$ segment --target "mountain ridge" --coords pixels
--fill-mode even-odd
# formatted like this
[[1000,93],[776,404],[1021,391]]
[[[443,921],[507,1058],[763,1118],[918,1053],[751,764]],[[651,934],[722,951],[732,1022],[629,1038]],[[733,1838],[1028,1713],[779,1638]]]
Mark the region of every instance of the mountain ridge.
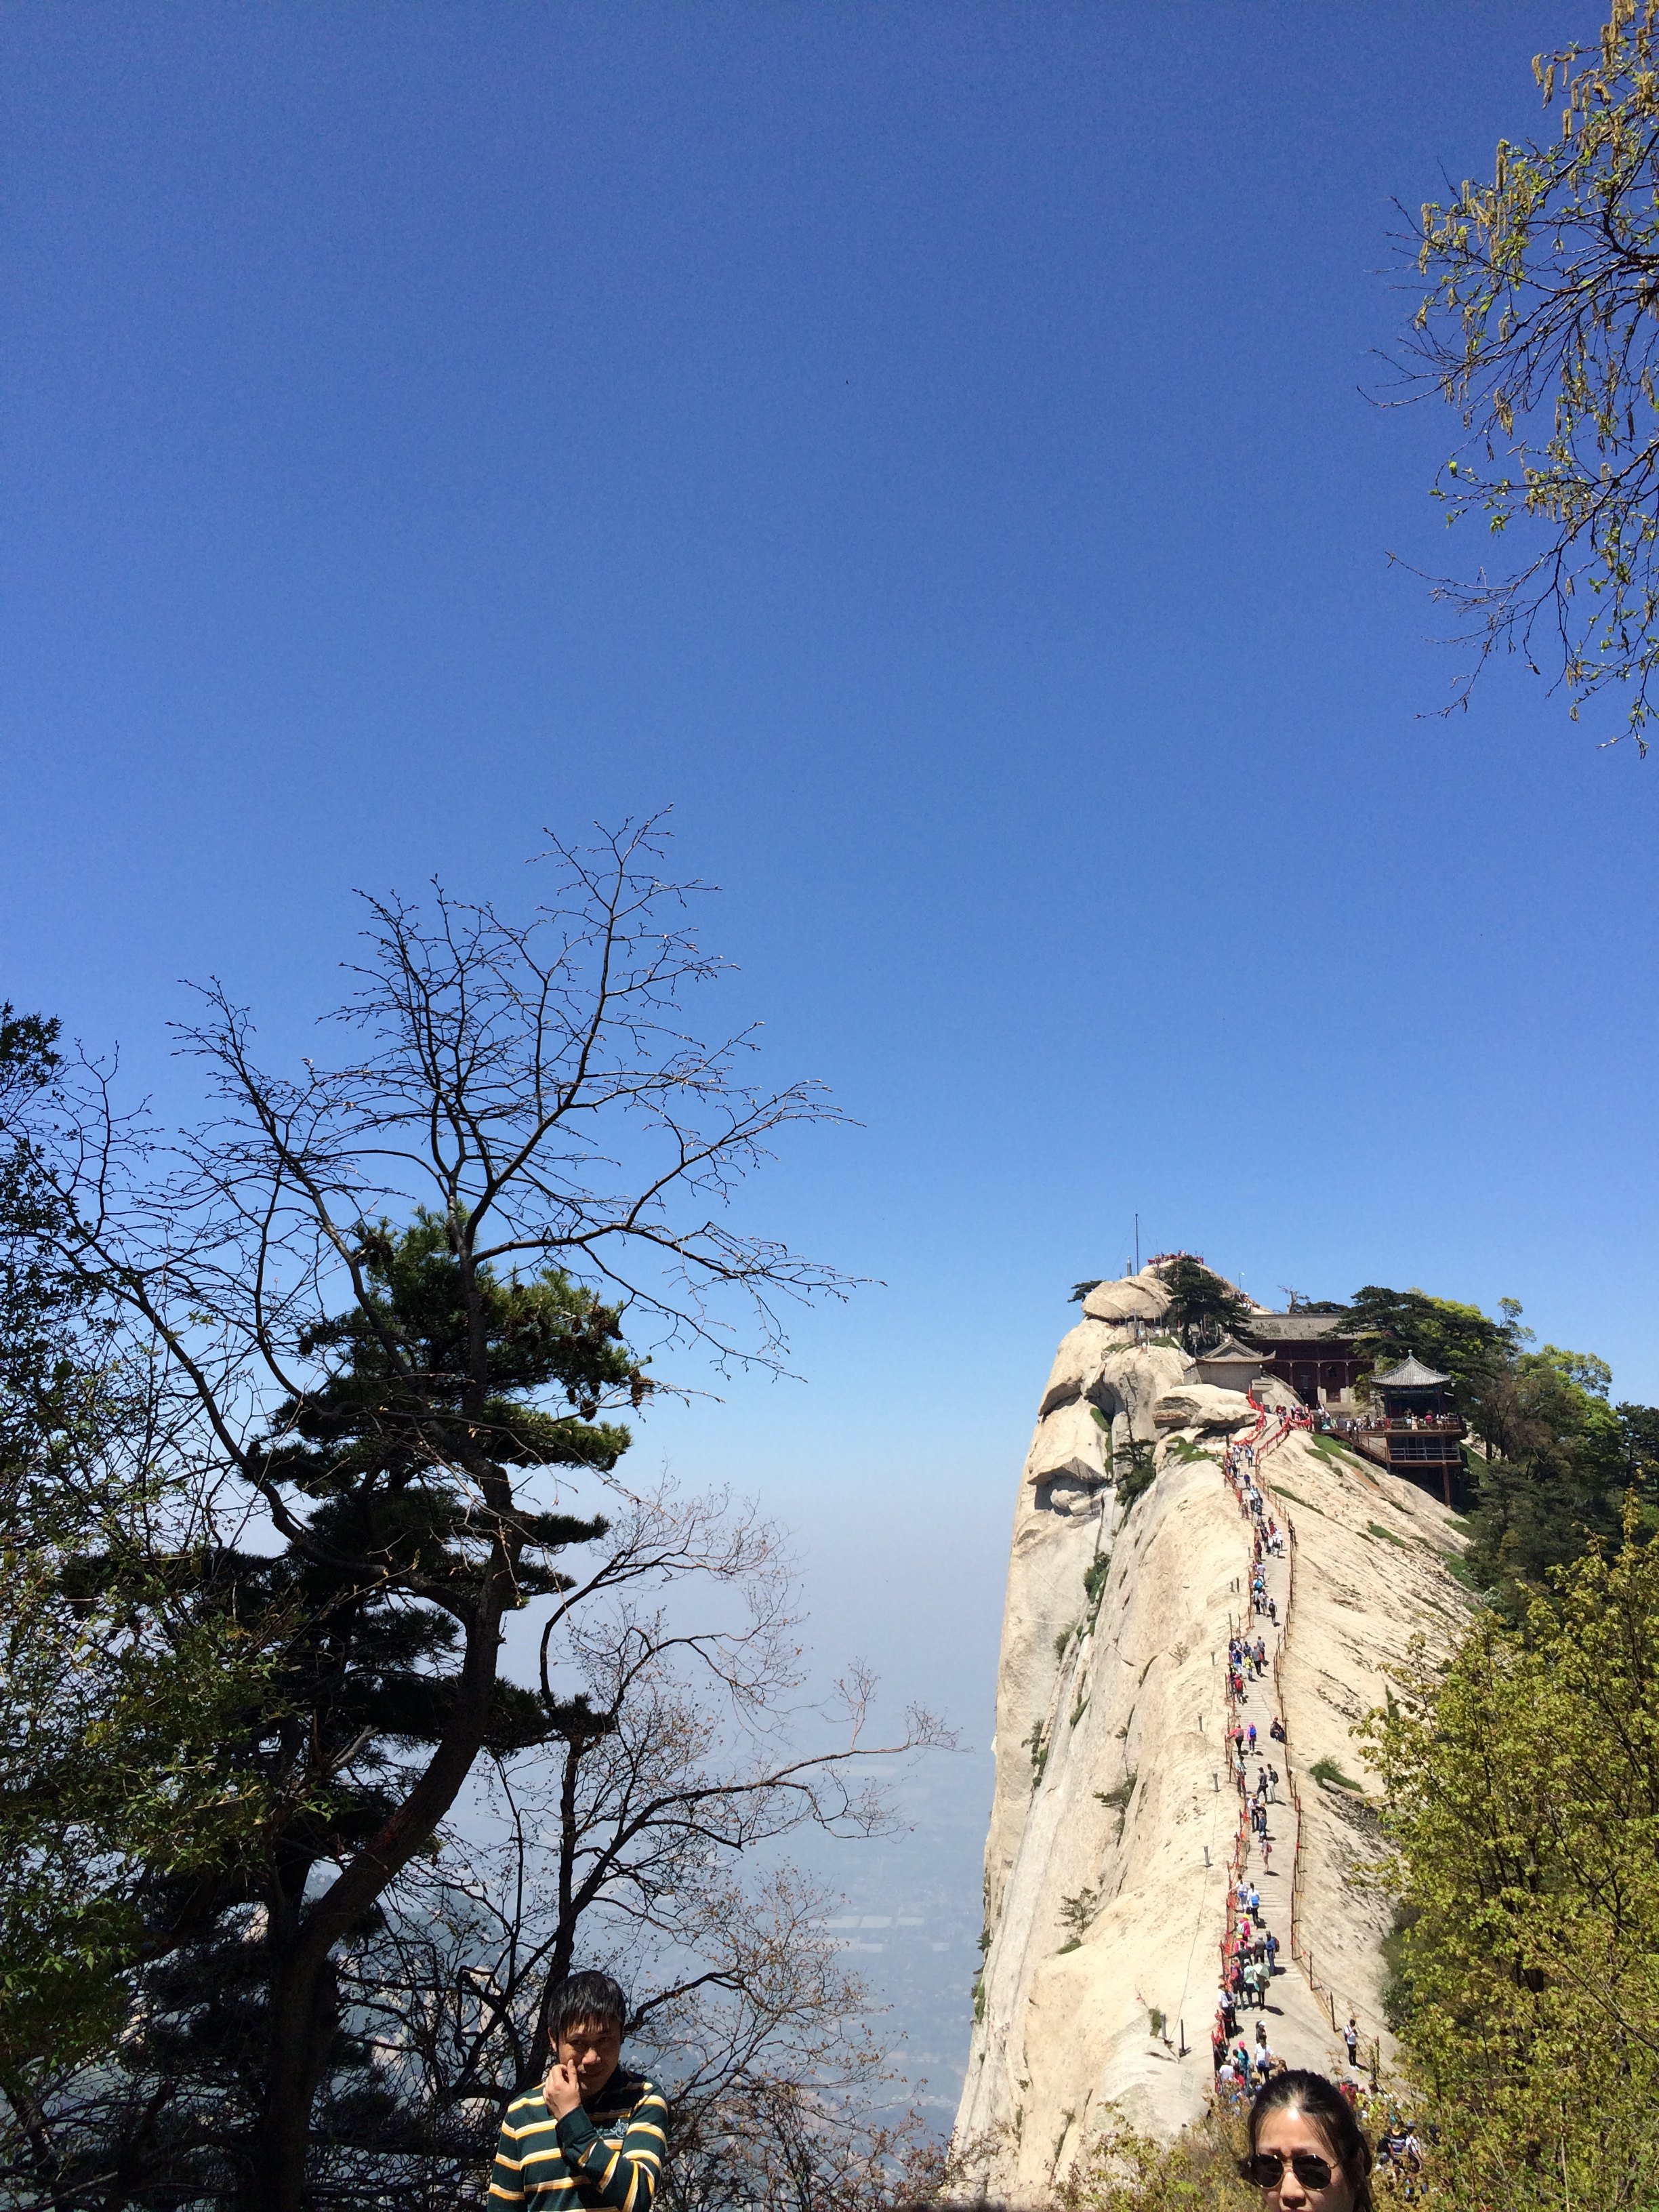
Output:
[[[1158,1276],[1153,1269],[1094,1288],[1055,1355],[1017,1496],[997,1691],[996,1784],[986,1848],[984,1963],[954,2143],[983,2192],[1014,2205],[1042,2202],[1115,2107],[1143,2130],[1169,2136],[1200,2112],[1212,2078],[1210,2039],[1242,1815],[1240,1788],[1228,1758],[1230,1638],[1249,1622],[1255,1524],[1221,1464],[1227,1448],[1257,1431],[1262,1404],[1297,1402],[1271,1379],[1251,1397],[1205,1382],[1172,1339],[1145,1339],[1159,1317]],[[1286,1636],[1273,1674],[1248,1684],[1240,1723],[1255,1719],[1265,1749],[1274,1714],[1287,1723],[1281,1788],[1269,1813],[1272,1868],[1252,1866],[1281,1953],[1264,2022],[1282,2057],[1328,2069],[1343,2057],[1337,2030],[1351,2013],[1382,2063],[1392,2056],[1381,2002],[1391,1908],[1371,1875],[1381,1850],[1371,1776],[1351,1728],[1386,1694],[1386,1668],[1403,1661],[1414,1635],[1448,1649],[1468,1617],[1469,1601],[1449,1567],[1463,1540],[1451,1514],[1423,1490],[1279,1419],[1276,1448],[1254,1471],[1263,1510],[1287,1535],[1286,1557],[1269,1559]]]

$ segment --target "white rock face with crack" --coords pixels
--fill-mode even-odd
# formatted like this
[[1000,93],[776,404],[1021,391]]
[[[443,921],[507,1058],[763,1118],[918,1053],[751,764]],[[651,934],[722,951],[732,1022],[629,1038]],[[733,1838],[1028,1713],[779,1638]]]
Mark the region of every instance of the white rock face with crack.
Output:
[[[1200,2112],[1212,2081],[1209,2039],[1239,1800],[1225,1771],[1225,1644],[1247,1606],[1250,1532],[1218,1466],[1224,1443],[1256,1418],[1245,1396],[1195,1382],[1186,1355],[1169,1343],[1133,1343],[1164,1310],[1161,1286],[1147,1274],[1096,1288],[1056,1355],[1017,1498],[997,1692],[996,1784],[984,1863],[987,1949],[957,2136],[988,2197],[1013,2204],[1040,2203],[1117,2106],[1138,2126],[1168,2136]],[[1297,1523],[1297,1622],[1284,1668],[1285,1705],[1304,1773],[1304,1932],[1340,1970],[1345,1996],[1378,2016],[1387,1900],[1355,1893],[1354,1874],[1376,1850],[1374,1816],[1361,1801],[1326,1803],[1305,1768],[1323,1755],[1367,1779],[1349,1724],[1383,1697],[1382,1667],[1401,1656],[1414,1630],[1445,1643],[1468,1613],[1443,1561],[1461,1542],[1442,1506],[1410,1486],[1297,1436],[1263,1464],[1274,1510]],[[1121,1483],[1135,1443],[1154,1446],[1155,1479],[1126,1508]]]

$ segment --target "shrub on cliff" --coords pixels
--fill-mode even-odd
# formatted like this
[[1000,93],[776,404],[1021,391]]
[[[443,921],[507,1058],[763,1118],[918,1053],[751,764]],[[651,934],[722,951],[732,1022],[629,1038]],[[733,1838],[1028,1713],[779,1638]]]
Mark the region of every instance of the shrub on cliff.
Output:
[[1125,1514],[1153,1484],[1157,1474],[1154,1445],[1150,1441],[1134,1440],[1115,1456],[1115,1470],[1120,1504]]
[[1054,2201],[1057,2212],[1261,2212],[1262,2195],[1239,2179],[1236,2162],[1247,2146],[1243,2112],[1212,2106],[1202,2119],[1186,2130],[1171,2143],[1135,2131],[1117,2114],[1057,2189]]

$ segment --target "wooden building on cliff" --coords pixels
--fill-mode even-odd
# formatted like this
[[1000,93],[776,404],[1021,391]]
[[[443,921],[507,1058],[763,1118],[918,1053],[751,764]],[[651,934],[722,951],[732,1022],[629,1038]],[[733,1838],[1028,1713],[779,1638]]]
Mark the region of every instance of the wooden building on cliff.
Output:
[[1438,1487],[1447,1505],[1453,1504],[1455,1487],[1463,1471],[1463,1439],[1467,1426],[1450,1402],[1451,1379],[1408,1354],[1405,1361],[1372,1376],[1373,1401],[1358,1442],[1370,1457],[1385,1460],[1391,1471],[1425,1486]]
[[[1348,1334],[1347,1315],[1295,1307],[1287,1312],[1252,1311],[1237,1336],[1196,1358],[1200,1379],[1240,1389],[1249,1389],[1256,1374],[1271,1374],[1285,1382],[1316,1415],[1322,1414],[1346,1444],[1375,1463],[1438,1494],[1450,1506],[1462,1483],[1466,1425],[1453,1404],[1451,1379],[1410,1355],[1395,1366],[1374,1373]],[[1370,1373],[1371,1391],[1364,1405],[1355,1395],[1355,1384]]]
[[1279,1377],[1312,1409],[1352,1402],[1353,1386],[1367,1365],[1346,1331],[1348,1319],[1344,1312],[1331,1313],[1297,1308],[1284,1313],[1252,1312],[1242,1331],[1261,1352],[1263,1370]]

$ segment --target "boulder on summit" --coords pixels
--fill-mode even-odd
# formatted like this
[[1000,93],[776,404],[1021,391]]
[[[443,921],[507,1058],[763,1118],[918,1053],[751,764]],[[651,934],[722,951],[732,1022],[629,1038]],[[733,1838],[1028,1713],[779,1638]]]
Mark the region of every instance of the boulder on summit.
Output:
[[1082,1302],[1085,1317],[1106,1322],[1162,1319],[1169,1310],[1169,1297],[1157,1276],[1148,1268],[1139,1275],[1097,1284]]
[[1251,1425],[1257,1418],[1257,1410],[1245,1394],[1201,1382],[1187,1383],[1158,1397],[1153,1407],[1153,1419],[1159,1432],[1190,1429],[1204,1431],[1229,1431]]

